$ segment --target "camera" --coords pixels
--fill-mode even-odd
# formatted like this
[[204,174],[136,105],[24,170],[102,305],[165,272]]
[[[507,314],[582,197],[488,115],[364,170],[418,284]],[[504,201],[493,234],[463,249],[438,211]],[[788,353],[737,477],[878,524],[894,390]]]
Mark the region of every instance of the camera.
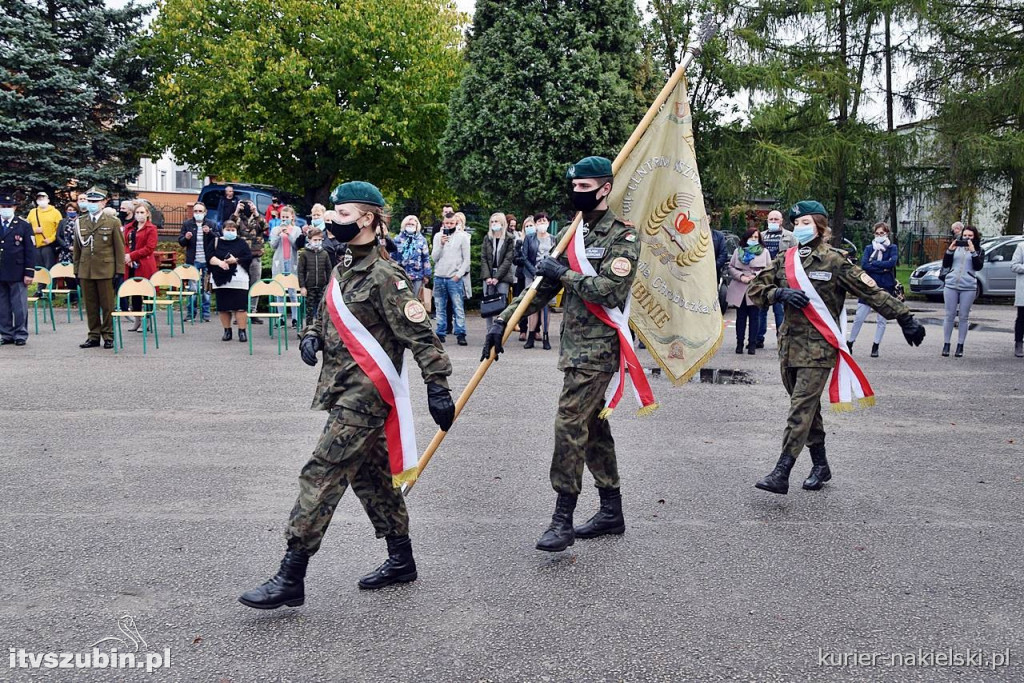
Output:
[[961,237],[956,240],[956,245],[959,247],[966,247],[968,244],[968,240]]

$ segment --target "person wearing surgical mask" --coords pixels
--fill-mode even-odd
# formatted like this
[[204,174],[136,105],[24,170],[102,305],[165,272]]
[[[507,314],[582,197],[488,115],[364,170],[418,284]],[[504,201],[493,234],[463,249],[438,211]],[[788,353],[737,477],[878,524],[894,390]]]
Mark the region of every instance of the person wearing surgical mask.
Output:
[[[15,210],[17,203],[12,192],[4,191],[0,193],[0,345],[25,346],[28,338],[28,287],[34,276],[35,250],[32,227],[28,221],[17,216]],[[9,392],[14,390],[14,385],[8,385]]]
[[424,286],[428,283],[432,273],[430,261],[430,250],[426,239],[422,234],[422,227],[418,217],[414,215],[408,215],[402,221],[400,230],[394,241],[397,256],[396,261],[403,269],[411,282],[414,294],[418,297]]
[[36,266],[51,268],[57,261],[57,231],[63,218],[59,210],[52,206],[46,192],[39,192],[36,196],[36,206],[28,212],[28,221],[33,227],[36,251]]
[[[488,233],[483,240],[481,252],[481,277],[483,281],[485,295],[499,294],[505,298],[515,278],[515,270],[513,262],[515,249],[514,238],[507,234],[507,219],[504,213],[496,212],[490,216]],[[486,325],[490,327],[492,317],[485,317]]]
[[107,192],[100,187],[91,187],[85,196],[84,214],[79,216],[73,247],[73,259],[76,276],[79,280],[88,320],[88,339],[79,347],[85,349],[100,347],[101,343],[104,349],[113,349],[113,312],[115,308],[115,279],[123,277],[125,248],[122,226],[114,211],[106,208]]
[[325,232],[319,228],[311,226],[307,233],[307,240],[305,246],[299,255],[297,265],[297,275],[300,287],[299,293],[306,298],[305,317],[304,323],[307,327],[312,324],[325,290],[328,284],[333,266],[332,262],[324,248],[324,240]]
[[249,266],[254,257],[247,242],[239,238],[238,225],[229,219],[221,226],[222,234],[210,241],[212,256],[209,261],[211,277],[216,295],[216,305],[223,330],[222,341],[232,341],[232,316],[237,326],[239,342],[247,342],[247,308],[248,290],[250,286]]
[[[192,209],[192,217],[183,222],[178,239],[178,243],[185,248],[185,264],[195,267],[199,272],[200,278],[198,282],[193,281],[189,283],[189,287],[200,292],[199,317],[202,322],[210,322],[210,294],[209,289],[206,285],[209,277],[207,243],[211,237],[219,236],[220,231],[215,222],[209,215],[207,208],[202,202],[196,202]],[[193,318],[193,310],[188,313],[189,319]]]
[[[548,256],[557,243],[549,232],[550,222],[547,213],[541,211],[530,218],[531,224],[524,228],[525,234],[523,249],[523,267],[525,279],[525,288],[529,288],[537,275],[537,264],[543,259]],[[546,303],[538,312],[529,316],[525,349],[534,349],[537,337],[541,336],[543,350],[550,350],[549,327],[550,308]],[[526,220],[523,226],[527,226]]]
[[[744,350],[744,338],[748,339],[746,350],[749,355],[755,355],[760,325],[760,310],[750,299],[747,292],[750,284],[759,272],[768,266],[772,261],[761,239],[760,231],[756,228],[750,228],[744,234],[728,265],[731,279],[727,292],[727,303],[736,308],[736,320],[735,327],[737,343],[736,354],[742,354]],[[749,336],[747,333],[749,322]]]
[[[248,268],[249,281],[254,283],[263,278],[262,262],[267,226],[266,220],[258,211],[254,203],[250,200],[241,200],[238,204],[236,211],[231,220],[237,225],[238,239],[244,240],[248,244],[253,257],[250,261]],[[251,320],[254,325],[264,325],[262,318],[257,317]],[[251,311],[255,312],[258,299],[253,301]]]
[[[292,274],[296,272],[298,256],[298,248],[297,243],[302,231],[296,225],[294,208],[289,205],[281,206],[280,215],[280,223],[275,227],[271,227],[270,243],[274,250],[272,261],[272,276],[275,277],[280,274]],[[292,306],[290,310],[293,328],[298,329],[298,307]],[[297,303],[296,290],[288,289],[288,298],[292,303]]]
[[[152,221],[148,206],[141,202],[136,202],[132,218],[134,219],[123,227],[125,246],[125,278],[140,277],[148,279],[157,272],[158,267],[155,255],[158,240],[157,227]],[[142,312],[142,297],[131,297],[127,310]],[[135,317],[130,331],[141,331],[141,315]]]
[[[896,279],[895,271],[899,256],[898,246],[890,239],[890,230],[886,222],[875,223],[873,240],[865,249],[860,265],[875,281],[878,286],[890,294],[895,295]],[[867,301],[860,299],[848,341],[848,348],[852,352],[854,344],[869,313],[872,309]],[[877,314],[875,334],[870,356],[874,358],[879,356],[879,350],[886,328],[886,318]]]
[[[783,217],[781,212],[777,210],[771,210],[768,215],[766,221],[766,229],[760,232],[760,236],[763,244],[769,255],[771,261],[790,248],[798,245],[792,232],[783,227]],[[756,342],[756,349],[764,348],[766,335],[769,309],[758,309],[759,327]],[[784,318],[784,306],[780,304],[774,304],[770,307],[774,317],[776,337]]]

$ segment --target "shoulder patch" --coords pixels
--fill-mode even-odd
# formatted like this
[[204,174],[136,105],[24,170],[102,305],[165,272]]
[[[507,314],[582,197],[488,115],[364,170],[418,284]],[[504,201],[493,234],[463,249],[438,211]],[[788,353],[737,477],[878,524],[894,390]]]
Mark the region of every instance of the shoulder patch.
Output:
[[628,276],[632,269],[631,263],[624,257],[618,257],[611,262],[611,271],[616,275],[622,277]]
[[407,289],[407,283],[403,280],[399,280],[395,282],[395,286],[398,291],[401,291]]
[[636,234],[634,233],[630,233],[625,236],[625,241],[630,242],[635,242],[636,240]]
[[860,280],[865,284],[872,287],[878,287],[875,281],[867,272],[862,272],[860,276]]
[[420,301],[416,300],[408,300],[404,307],[404,314],[408,320],[414,323],[421,323],[426,319],[427,315],[426,309]]

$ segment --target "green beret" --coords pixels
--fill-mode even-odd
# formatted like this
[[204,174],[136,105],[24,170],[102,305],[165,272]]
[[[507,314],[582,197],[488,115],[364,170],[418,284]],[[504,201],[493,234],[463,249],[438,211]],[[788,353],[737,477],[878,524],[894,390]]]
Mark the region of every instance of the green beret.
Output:
[[609,177],[613,176],[612,167],[611,163],[607,158],[598,156],[589,156],[570,166],[566,173],[566,178],[570,180],[577,179],[596,178]]
[[372,184],[364,181],[350,181],[336,187],[330,196],[330,201],[336,205],[350,203],[359,203],[380,206],[384,206],[386,203],[379,189]]
[[106,200],[108,196],[107,192],[103,189],[97,186],[92,186],[86,193],[86,199],[90,201],[97,201]]
[[797,203],[790,209],[789,214],[790,221],[795,221],[796,219],[806,215],[813,215],[817,214],[828,218],[828,213],[825,208],[820,202],[811,200],[805,200]]

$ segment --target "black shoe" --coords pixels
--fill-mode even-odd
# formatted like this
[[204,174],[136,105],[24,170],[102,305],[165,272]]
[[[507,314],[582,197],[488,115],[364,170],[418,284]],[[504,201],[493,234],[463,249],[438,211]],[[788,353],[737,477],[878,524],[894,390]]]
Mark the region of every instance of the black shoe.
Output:
[[575,543],[575,536],[573,524],[573,513],[577,503],[577,496],[572,494],[559,493],[556,501],[556,505],[551,524],[539,539],[536,545],[536,549],[549,552],[558,552],[563,551]]
[[875,358],[879,357],[879,344],[873,342],[870,357]]
[[824,446],[810,448],[810,454],[813,465],[810,473],[807,479],[802,483],[802,488],[806,490],[819,490],[823,487],[824,483],[831,479],[831,472],[826,457],[826,452]]
[[744,346],[742,341],[738,341],[737,344],[735,352],[737,354],[743,354],[744,352]]
[[536,333],[530,332],[528,335],[526,343],[524,345],[524,349],[533,349],[535,346],[536,337]]
[[297,319],[292,319],[292,328],[294,329],[298,329],[298,326]]
[[770,492],[783,495],[788,493],[790,473],[796,459],[792,456],[783,454],[779,459],[773,471],[755,484],[756,488]]
[[626,530],[621,505],[621,495],[619,489],[611,489],[599,488],[600,501],[600,507],[598,512],[584,524],[574,529],[575,536],[584,539],[594,538],[605,535],[621,535]]
[[304,604],[304,580],[310,556],[304,549],[289,548],[282,561],[278,573],[272,578],[258,587],[246,592],[237,599],[242,604],[255,609],[275,609],[283,606],[296,607]]
[[230,341],[233,335],[231,327],[225,328],[222,337],[222,341]]
[[853,349],[854,343],[853,341],[847,341],[846,344],[850,353],[852,353]]
[[361,578],[358,582],[359,589],[372,590],[379,589],[397,583],[405,583],[414,581],[417,577],[417,571],[412,551],[410,537],[406,536],[387,536],[386,540],[389,554],[388,559],[373,572]]
[[1024,342],[1015,342],[1014,349],[1014,353],[1015,357],[1020,358],[1024,358]]
[[17,346],[25,346],[26,344],[26,340],[19,339],[14,341],[14,345]]
[[113,340],[104,340],[103,343],[103,348],[108,350],[113,348],[114,344]]
[[747,346],[747,354],[750,355],[755,355],[756,353],[756,346],[753,344],[751,344]]
[[468,343],[466,339],[466,335],[462,334],[464,335],[457,335],[457,344],[460,346],[466,346],[469,344]]
[[551,346],[548,334],[543,334],[542,347],[545,350],[551,350]]
[[78,346],[84,349],[91,348],[95,348],[100,346],[100,341],[97,339],[88,339],[83,343]]
[[757,341],[756,348],[758,349],[762,349],[765,347],[765,343],[764,339],[760,339]]
[[[14,344],[15,340],[11,339],[0,339],[0,346]],[[85,348],[83,344],[82,348]]]
[[945,343],[942,348],[941,356],[945,357],[949,357],[950,353],[950,345],[949,343]]
[[239,329],[238,334],[238,341],[243,343],[247,342],[247,333],[245,329]]
[[960,358],[964,356],[964,344],[957,344],[955,352],[954,357]]
[[438,337],[439,341],[443,344],[446,343],[446,336],[444,335],[438,335]]
[[258,325],[262,325],[265,324],[262,318],[252,318],[251,320],[252,324]]

